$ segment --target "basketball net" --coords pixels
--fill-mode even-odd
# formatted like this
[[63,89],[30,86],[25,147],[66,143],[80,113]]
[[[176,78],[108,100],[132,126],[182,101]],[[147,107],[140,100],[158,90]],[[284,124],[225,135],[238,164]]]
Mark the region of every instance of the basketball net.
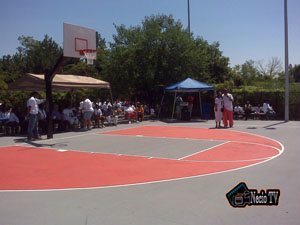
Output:
[[87,49],[86,50],[82,50],[83,53],[85,58],[87,59],[87,63],[88,65],[92,65],[94,61],[96,58],[97,54],[97,50]]

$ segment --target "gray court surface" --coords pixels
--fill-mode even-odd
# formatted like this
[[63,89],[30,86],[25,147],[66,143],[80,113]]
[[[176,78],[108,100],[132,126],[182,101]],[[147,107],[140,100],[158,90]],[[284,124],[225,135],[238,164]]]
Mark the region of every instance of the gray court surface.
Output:
[[[252,167],[224,173],[172,181],[123,187],[103,188],[87,190],[34,191],[0,192],[0,225],[157,225],[161,225],[238,224],[288,224],[292,225],[299,224],[300,218],[300,152],[300,122],[291,121],[287,123],[280,121],[235,121],[234,130],[257,134],[274,139],[282,143],[285,149],[284,153],[272,160]],[[199,127],[212,128],[216,125],[213,121],[181,123],[159,122],[147,121],[147,122],[117,125],[119,127],[107,127],[103,129],[96,129],[86,132],[69,132],[54,135],[54,139],[41,141],[31,144],[24,142],[24,137],[0,137],[0,146],[18,145],[80,151],[133,155],[177,159],[189,154],[209,148],[220,143],[207,141],[196,140],[122,136],[98,135],[99,132],[149,125]],[[281,190],[279,206],[253,206],[240,209],[231,207],[224,195],[241,181],[245,182],[250,189],[266,189],[277,188]]]

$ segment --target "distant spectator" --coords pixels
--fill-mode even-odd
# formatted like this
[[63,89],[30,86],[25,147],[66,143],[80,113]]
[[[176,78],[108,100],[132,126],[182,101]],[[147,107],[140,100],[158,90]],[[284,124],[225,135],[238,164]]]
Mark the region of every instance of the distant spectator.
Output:
[[135,110],[133,106],[128,103],[130,102],[127,102],[125,107],[124,108],[125,118],[128,119],[129,123],[130,124],[133,118],[134,119],[135,117]]
[[176,108],[176,115],[178,120],[182,119],[181,118],[181,104],[183,101],[181,95],[178,95],[176,98],[175,102]]
[[5,118],[9,119],[8,120],[5,124],[6,134],[9,134],[9,128],[11,128],[11,135],[16,135],[14,134],[18,133],[19,119],[13,111],[12,107],[9,107],[5,114]]
[[249,117],[253,111],[252,108],[252,104],[251,106],[250,101],[247,101],[244,108],[245,118],[245,120],[248,120]]
[[191,95],[189,95],[187,99],[188,103],[188,110],[190,114],[190,119],[192,117],[193,105],[194,97]]
[[153,119],[156,117],[156,113],[154,107],[151,107],[150,110],[150,118]]
[[108,106],[112,106],[112,105],[109,99],[107,99],[102,105],[102,109],[104,114],[105,112],[108,108]]
[[144,119],[144,109],[140,103],[138,101],[136,109],[136,120],[142,122]]
[[115,99],[117,100],[113,103],[113,110],[115,110],[116,111],[117,115],[121,115],[122,113],[122,103],[119,99]]
[[262,111],[263,111],[269,119],[269,117],[274,118],[276,116],[276,112],[273,110],[272,105],[271,107],[268,101],[269,100],[265,100],[263,104]]
[[73,109],[71,104],[69,104],[67,108],[64,109],[62,113],[63,113],[63,120],[67,123],[65,123],[68,128],[73,130],[75,127],[75,126],[78,122],[78,120],[76,116],[75,117],[74,109]]
[[94,102],[93,103],[94,110],[96,107],[97,104],[101,109],[102,107],[102,101],[101,103],[100,98],[96,98]]
[[58,129],[59,131],[63,131],[64,129],[63,115],[60,111],[59,109],[59,105],[58,104],[54,104],[52,112],[53,119],[53,123],[54,125],[56,124],[58,125]]
[[262,108],[260,104],[258,104],[258,106],[256,108],[255,113],[260,114],[258,113],[263,113],[263,112]]
[[234,107],[234,112],[239,113],[240,114],[244,112],[243,108],[239,105],[238,105]]
[[[94,113],[95,123],[95,127],[99,128],[103,128],[105,127],[104,124],[105,117],[104,117],[101,109],[99,105],[96,104],[95,106]],[[100,126],[100,122],[101,120],[101,124]]]
[[119,116],[115,115],[114,110],[113,110],[111,105],[109,105],[107,111],[105,112],[105,116],[107,120],[109,125],[111,126],[113,123],[116,127],[117,125],[117,121],[118,117]]

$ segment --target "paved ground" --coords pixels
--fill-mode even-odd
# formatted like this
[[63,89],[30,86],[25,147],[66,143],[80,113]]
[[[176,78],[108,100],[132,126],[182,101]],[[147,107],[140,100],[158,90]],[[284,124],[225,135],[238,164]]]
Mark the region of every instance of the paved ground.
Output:
[[[136,225],[145,224],[150,225],[195,224],[297,224],[300,218],[299,214],[300,208],[299,204],[300,198],[297,191],[300,187],[299,179],[300,171],[298,150],[299,146],[300,122],[262,121],[236,121],[233,130],[260,135],[274,139],[283,144],[285,151],[278,157],[264,163],[240,170],[206,176],[156,183],[108,188],[73,190],[47,191],[0,191],[0,225],[14,224],[19,225],[61,224],[80,225],[109,224],[114,225],[121,224]],[[90,152],[95,152],[164,158],[170,159],[179,158],[221,143],[216,141],[180,139],[165,139],[152,137],[100,135],[96,133],[151,125],[185,127],[214,128],[214,121],[206,122],[180,123],[146,122],[138,124],[127,124],[84,132],[57,134],[53,140],[48,140],[32,143],[25,143],[23,137],[0,137],[0,147],[16,145],[30,147],[37,147]],[[277,188],[281,190],[280,202],[278,207],[255,206],[238,209],[230,207],[224,195],[242,180],[252,189],[262,189]]]

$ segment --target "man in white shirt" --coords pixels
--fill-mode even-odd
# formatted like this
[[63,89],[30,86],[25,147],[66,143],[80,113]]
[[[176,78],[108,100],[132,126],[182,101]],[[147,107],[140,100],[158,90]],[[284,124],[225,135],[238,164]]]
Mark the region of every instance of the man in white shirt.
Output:
[[233,127],[233,98],[232,94],[228,93],[228,90],[226,89],[224,89],[224,94],[222,96],[224,104],[223,121],[224,126],[227,127],[228,127],[228,119],[229,121],[229,126],[232,127]]
[[32,92],[30,97],[27,102],[27,112],[29,120],[28,127],[28,131],[27,138],[28,136],[28,141],[34,141],[37,139],[41,139],[41,138],[38,131],[38,113],[39,109],[38,105],[44,102],[44,100],[42,99],[37,99],[38,95],[38,93],[36,92]]
[[84,130],[90,130],[91,128],[91,118],[94,112],[93,105],[93,104],[88,98],[84,98],[86,99],[84,100],[82,105],[83,111],[84,122],[83,127]]

